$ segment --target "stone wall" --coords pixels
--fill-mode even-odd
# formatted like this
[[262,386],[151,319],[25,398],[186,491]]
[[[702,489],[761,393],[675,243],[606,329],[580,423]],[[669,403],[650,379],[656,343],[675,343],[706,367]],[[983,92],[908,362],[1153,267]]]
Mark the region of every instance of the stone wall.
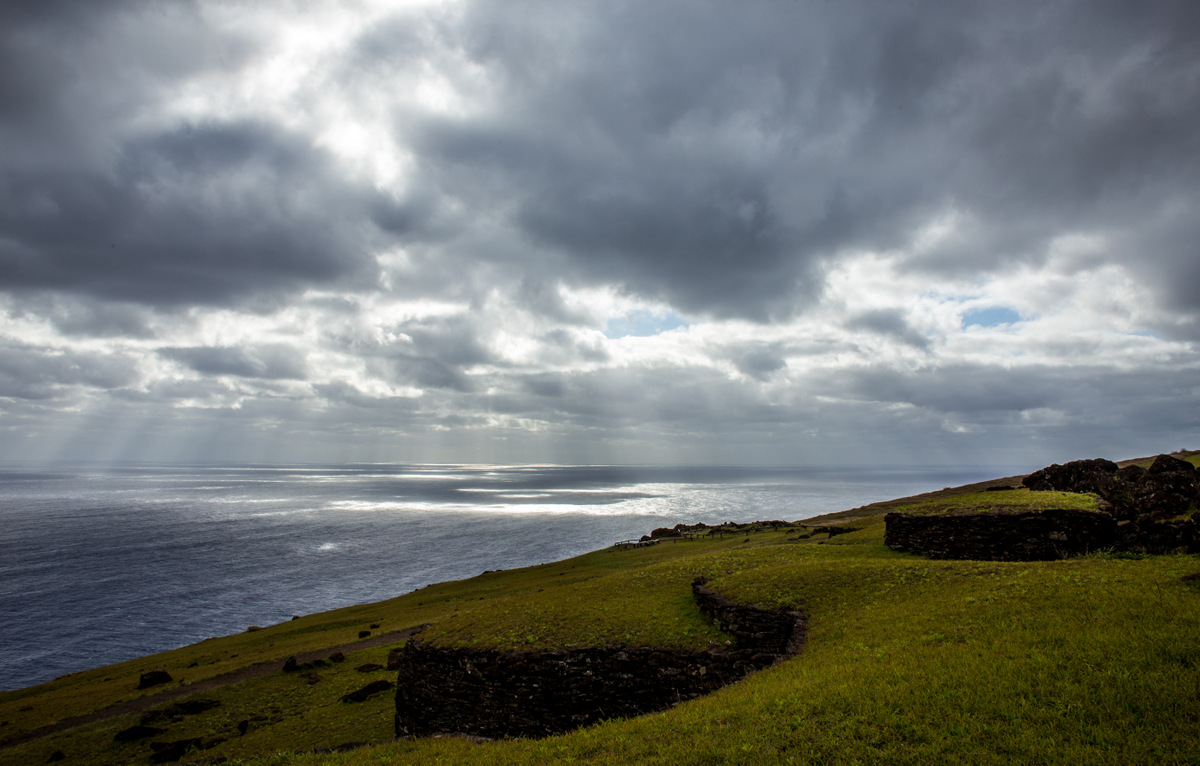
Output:
[[541,737],[564,732],[608,718],[635,716],[659,710],[715,690],[740,679],[757,668],[772,664],[776,657],[747,650],[697,652],[674,652],[645,647],[615,646],[532,653],[505,653],[487,650],[439,648],[411,641],[403,654],[398,679],[395,726],[397,736],[418,736],[452,732],[488,737]]
[[1117,536],[1117,522],[1106,513],[1061,509],[1036,512],[950,515],[946,516],[890,513],[885,516],[885,545],[894,550],[915,553],[930,558],[1023,561],[1059,559],[1114,547]]
[[773,610],[734,603],[714,592],[700,579],[693,583],[693,595],[699,610],[737,638],[737,648],[692,652],[633,646],[614,646],[527,653],[461,648],[442,648],[411,641],[399,655],[395,726],[397,736],[420,736],[438,733],[458,733],[487,737],[540,737],[561,733],[608,718],[635,716],[664,709],[723,687],[800,649],[806,629],[803,614],[790,610]]

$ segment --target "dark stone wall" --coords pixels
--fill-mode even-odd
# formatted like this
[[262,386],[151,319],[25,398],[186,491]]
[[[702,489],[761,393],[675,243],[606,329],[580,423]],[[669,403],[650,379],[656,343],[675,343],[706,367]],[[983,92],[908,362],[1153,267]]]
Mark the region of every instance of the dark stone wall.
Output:
[[800,612],[789,610],[773,610],[755,606],[735,603],[706,587],[707,579],[699,578],[692,584],[693,598],[700,612],[713,619],[719,629],[736,637],[738,641],[738,648],[778,655],[793,654],[799,651],[803,644],[806,634],[806,619]]
[[438,733],[459,733],[487,737],[541,737],[564,732],[608,718],[635,716],[664,709],[728,685],[800,649],[804,640],[806,622],[799,612],[737,604],[710,590],[702,578],[693,583],[693,595],[699,610],[737,638],[736,649],[687,652],[650,647],[615,646],[529,653],[457,648],[442,648],[411,641],[399,656],[395,726],[397,736],[420,736]]
[[634,716],[659,710],[715,690],[740,679],[755,669],[771,664],[777,657],[748,650],[696,652],[670,652],[647,647],[614,646],[533,653],[506,653],[484,650],[439,648],[411,641],[404,652],[399,672],[395,723],[397,736],[417,736],[452,732],[488,737],[541,737],[564,732],[608,718]]
[[885,516],[885,545],[894,550],[915,553],[931,558],[1018,561],[1053,560],[1114,547],[1117,539],[1117,521],[1107,514],[1079,510],[1061,509],[1036,512],[981,514],[966,514],[943,516],[890,513]]

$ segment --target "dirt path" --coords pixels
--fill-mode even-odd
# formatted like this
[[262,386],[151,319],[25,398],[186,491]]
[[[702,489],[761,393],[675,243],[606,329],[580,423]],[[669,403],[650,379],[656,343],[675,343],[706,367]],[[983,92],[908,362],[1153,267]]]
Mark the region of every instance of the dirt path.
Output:
[[[107,707],[84,715],[71,717],[0,741],[0,749],[11,747],[46,736],[111,718],[143,712],[150,708],[196,694],[222,688],[250,680],[265,677],[280,671],[285,658],[250,665],[224,674]],[[419,627],[368,638],[342,645],[295,654],[296,662],[303,663],[327,658],[337,652],[350,653],[406,640],[423,629]]]

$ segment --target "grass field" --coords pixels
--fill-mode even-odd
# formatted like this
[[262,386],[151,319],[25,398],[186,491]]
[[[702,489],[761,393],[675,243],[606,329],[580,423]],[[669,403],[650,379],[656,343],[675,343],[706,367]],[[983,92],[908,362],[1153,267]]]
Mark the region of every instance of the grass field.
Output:
[[[1200,753],[1200,584],[1183,578],[1200,572],[1199,556],[1136,557],[1100,554],[1062,561],[1033,563],[929,561],[884,548],[882,513],[857,517],[853,534],[801,538],[801,530],[764,531],[624,550],[606,549],[565,561],[434,585],[396,599],[324,613],[0,695],[0,739],[151,692],[134,689],[141,670],[162,667],[187,684],[256,662],[349,643],[372,624],[376,634],[428,623],[420,638],[433,643],[523,649],[620,643],[696,648],[726,641],[692,606],[689,583],[699,574],[711,578],[711,587],[740,602],[801,608],[809,617],[810,635],[803,653],[710,696],[639,718],[613,721],[545,740],[478,742],[452,737],[392,741],[393,696],[386,693],[360,705],[338,702],[341,695],[392,672],[359,673],[355,666],[385,662],[389,644],[348,653],[346,661],[302,674],[275,673],[201,694],[221,705],[170,724],[156,740],[205,739],[214,745],[181,761],[263,764],[538,763],[549,761],[590,763],[1199,763]],[[79,764],[146,763],[150,740],[117,744],[113,736],[142,718],[130,713],[0,749],[0,764],[44,763],[55,750]],[[952,492],[907,503],[916,512],[998,511],[1093,503],[1086,497],[1021,492]],[[315,752],[358,741],[374,744],[343,753]],[[245,736],[235,726],[248,720]]]

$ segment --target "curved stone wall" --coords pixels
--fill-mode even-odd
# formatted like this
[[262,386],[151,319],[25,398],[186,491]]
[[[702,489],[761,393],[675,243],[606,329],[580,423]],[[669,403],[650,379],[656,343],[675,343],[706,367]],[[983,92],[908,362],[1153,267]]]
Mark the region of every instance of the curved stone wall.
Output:
[[413,641],[399,655],[395,726],[397,737],[457,733],[486,737],[541,737],[564,732],[609,718],[628,717],[664,709],[728,685],[799,650],[804,640],[805,622],[801,613],[736,604],[710,590],[702,579],[693,583],[693,595],[699,609],[738,639],[736,649],[689,652],[638,646],[614,646],[527,653],[461,648],[440,648]]

